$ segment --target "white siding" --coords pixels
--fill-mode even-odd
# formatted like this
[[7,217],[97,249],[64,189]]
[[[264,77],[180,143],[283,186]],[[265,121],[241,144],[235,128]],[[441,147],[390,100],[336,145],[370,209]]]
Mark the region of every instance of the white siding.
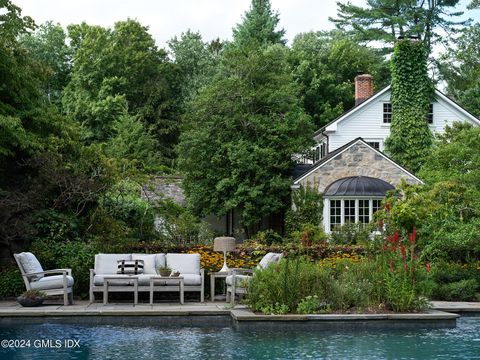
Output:
[[[335,123],[327,127],[326,132],[329,138],[329,152],[333,151],[356,138],[361,137],[367,141],[381,141],[382,143],[380,148],[383,152],[383,143],[388,136],[390,131],[390,124],[383,124],[383,102],[390,102],[390,90],[370,103],[346,116]],[[436,100],[433,104],[433,123],[429,125],[433,133],[443,133],[447,124],[450,125],[456,121],[465,121],[474,124],[474,122],[451,104],[437,95]]]

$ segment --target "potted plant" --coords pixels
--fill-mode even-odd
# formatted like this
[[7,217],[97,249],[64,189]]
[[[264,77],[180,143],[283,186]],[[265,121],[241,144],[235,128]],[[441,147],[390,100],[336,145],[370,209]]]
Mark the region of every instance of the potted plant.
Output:
[[19,304],[25,307],[33,307],[41,305],[47,295],[46,293],[36,290],[29,290],[24,292],[21,296],[17,297],[17,300]]
[[160,266],[157,270],[158,272],[161,276],[166,277],[170,276],[172,269],[170,267],[166,266]]

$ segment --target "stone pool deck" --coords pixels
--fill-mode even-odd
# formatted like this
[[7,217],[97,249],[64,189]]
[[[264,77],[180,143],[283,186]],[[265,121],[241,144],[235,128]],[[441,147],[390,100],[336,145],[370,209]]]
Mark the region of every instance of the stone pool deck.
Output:
[[128,302],[103,304],[99,302],[76,301],[74,305],[66,306],[49,302],[39,307],[33,308],[25,308],[13,301],[0,301],[0,324],[24,322],[42,322],[47,318],[56,321],[66,322],[71,321],[89,323],[137,321],[134,319],[142,318],[141,324],[170,324],[191,325],[198,326],[204,323],[219,326],[227,326],[231,325],[243,328],[251,328],[257,326],[277,328],[284,326],[313,327],[317,329],[370,328],[390,327],[399,328],[424,326],[429,327],[454,327],[460,312],[480,313],[480,303],[472,302],[432,302],[432,308],[423,313],[373,314],[337,314],[293,315],[260,315],[252,312],[242,305],[237,305],[232,309],[224,302],[188,302],[183,305],[176,303],[158,303],[151,305],[144,303],[134,305]]

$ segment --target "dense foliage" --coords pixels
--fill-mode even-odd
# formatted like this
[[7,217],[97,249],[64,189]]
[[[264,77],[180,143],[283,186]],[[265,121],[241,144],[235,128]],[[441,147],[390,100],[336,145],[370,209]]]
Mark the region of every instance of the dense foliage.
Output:
[[414,36],[422,40],[430,53],[431,46],[437,42],[445,41],[445,32],[448,37],[470,22],[460,18],[464,13],[455,9],[460,0],[441,1],[405,0],[378,0],[376,1],[367,1],[367,6],[363,7],[348,3],[337,2],[338,8],[337,19],[330,18],[341,29],[349,31],[358,39],[365,41],[380,41],[386,44],[389,50],[398,37],[407,37]]
[[192,208],[201,215],[213,214],[222,215],[235,208],[240,208],[243,225],[256,225],[261,218],[275,213],[285,208],[285,199],[289,194],[290,181],[289,172],[293,164],[291,155],[303,151],[310,143],[309,137],[313,129],[309,118],[304,112],[297,97],[298,91],[292,79],[286,59],[286,49],[278,45],[266,48],[235,49],[226,51],[222,63],[222,73],[213,83],[204,88],[196,99],[188,116],[189,129],[182,134],[179,146],[179,166],[185,175],[184,187]]
[[404,39],[396,43],[391,62],[392,81],[391,86],[391,101],[393,113],[389,136],[385,142],[386,150],[393,159],[403,166],[413,172],[418,171],[430,150],[432,139],[432,134],[429,128],[427,118],[429,107],[433,99],[434,89],[427,72],[427,56],[424,44],[420,42]]
[[470,111],[476,116],[480,116],[480,65],[478,60],[480,57],[480,24],[476,23],[470,27],[465,28],[461,36],[454,41],[454,44],[441,60],[439,68],[441,76],[447,83],[447,89],[448,93],[454,96],[464,108]]
[[[14,252],[32,250],[46,268],[73,267],[76,294],[85,297],[94,255],[99,252],[200,252],[205,269],[216,272],[222,265],[222,255],[209,247],[215,234],[198,215],[223,214],[236,208],[251,240],[229,257],[230,267],[254,267],[267,251],[283,252],[291,259],[280,265],[270,283],[265,274],[258,278],[273,290],[270,303],[251,305],[265,312],[353,311],[381,304],[395,310],[416,308],[419,293],[443,299],[475,300],[479,290],[480,225],[479,128],[456,125],[439,138],[423,163],[430,142],[424,117],[431,93],[425,65],[429,44],[438,40],[436,28],[453,29],[457,25],[444,21],[459,2],[369,1],[366,8],[339,4],[339,26],[353,31],[311,32],[299,35],[287,46],[284,29],[279,29],[279,14],[272,9],[269,0],[255,0],[233,32],[233,41],[204,41],[198,32],[187,31],[169,41],[167,50],[158,47],[147,27],[134,20],[119,21],[109,28],[81,23],[63,27],[50,22],[38,26],[9,0],[0,0],[0,239],[0,296],[17,296],[25,287],[11,258]],[[295,210],[287,211],[285,237],[269,228],[290,205],[292,155],[310,147],[311,132],[353,106],[353,79],[358,71],[373,73],[377,90],[390,82],[389,63],[378,48],[365,46],[365,39],[392,43],[397,35],[418,35],[427,48],[400,40],[392,61],[394,120],[388,146],[392,156],[412,170],[425,180],[425,187],[400,187],[401,197],[393,195],[386,200],[389,209],[378,215],[379,221],[388,221],[402,239],[417,228],[415,255],[423,262],[405,262],[400,247],[383,256],[377,241],[371,241],[370,229],[350,224],[327,236],[318,225],[322,215],[322,198],[308,188],[294,194]],[[479,27],[476,23],[454,41],[438,66],[448,93],[474,114],[479,115],[478,60]],[[156,192],[157,178],[178,177],[182,171],[189,209]],[[405,265],[421,274],[428,263],[432,270],[421,286],[402,270]],[[261,232],[258,223],[270,215]]]

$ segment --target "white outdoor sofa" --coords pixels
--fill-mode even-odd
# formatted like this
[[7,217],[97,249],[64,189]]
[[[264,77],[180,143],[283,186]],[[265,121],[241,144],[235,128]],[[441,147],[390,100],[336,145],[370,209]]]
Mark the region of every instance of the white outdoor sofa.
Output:
[[[183,291],[188,292],[200,292],[200,301],[204,303],[204,269],[200,269],[200,254],[181,254],[171,253],[165,254],[161,253],[159,254],[96,254],[94,269],[90,269],[90,303],[94,302],[95,298],[95,292],[104,292],[104,277],[110,277],[114,276],[116,280],[108,283],[108,292],[128,292],[135,291],[131,275],[123,275],[117,274],[118,261],[123,260],[143,260],[144,264],[143,274],[135,275],[138,280],[138,292],[150,292],[150,278],[158,275],[156,271],[160,266],[168,266],[174,271],[179,271],[184,283]],[[178,282],[173,280],[170,283],[167,279],[165,282],[155,285],[154,291],[180,291]]]

